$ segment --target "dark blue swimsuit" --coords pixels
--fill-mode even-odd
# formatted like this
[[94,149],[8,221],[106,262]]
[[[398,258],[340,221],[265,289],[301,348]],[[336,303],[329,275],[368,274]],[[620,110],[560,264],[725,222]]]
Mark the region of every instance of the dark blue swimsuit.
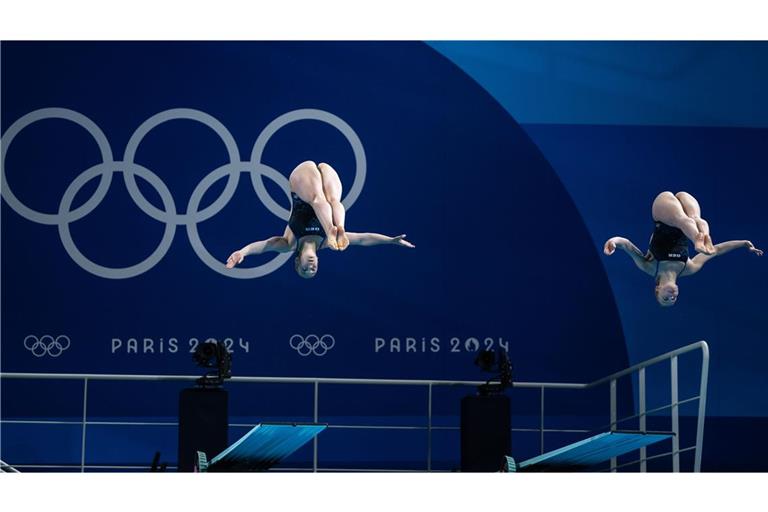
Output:
[[[305,202],[296,194],[292,192],[292,208],[290,217],[288,223],[289,227],[293,233],[296,240],[296,251],[300,250],[300,239],[305,236],[319,236],[325,239],[325,233],[311,205]],[[319,248],[322,244],[322,240],[318,246]]]
[[657,263],[657,275],[658,273],[658,261],[679,261],[684,263],[684,266],[680,273],[684,270],[688,260],[688,240],[684,233],[679,229],[660,222],[656,222],[654,232],[649,243],[649,251],[653,256]]

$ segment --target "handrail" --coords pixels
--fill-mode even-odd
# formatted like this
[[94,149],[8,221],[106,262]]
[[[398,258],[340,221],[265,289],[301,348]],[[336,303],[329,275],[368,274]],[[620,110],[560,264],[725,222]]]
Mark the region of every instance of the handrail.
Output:
[[615,373],[599,379],[585,385],[587,389],[622,377],[632,373],[638,370],[677,356],[700,348],[702,350],[704,359],[709,361],[709,350],[707,342],[703,340],[687,345],[652,358]]
[[[235,376],[227,379],[227,382],[267,383],[346,384],[390,385],[437,386],[478,386],[484,384],[488,381],[457,381],[435,380],[399,379],[346,378],[306,377],[277,377]],[[30,373],[9,372],[0,374],[0,378],[21,379],[102,380],[112,380],[167,381],[195,381],[199,379],[200,375],[154,375],[132,374],[78,374],[62,373],[58,374],[44,373]],[[529,382],[513,382],[511,386],[522,388],[541,388],[582,389],[589,384],[575,383]]]
[[[699,395],[685,401],[699,400],[699,407],[696,437],[694,471],[700,471],[709,358],[708,344],[702,340],[654,357],[612,374],[588,383],[534,382],[514,382],[511,387],[540,389],[541,395],[540,425],[538,429],[523,429],[541,432],[540,449],[544,452],[544,433],[565,431],[557,429],[546,429],[544,423],[544,389],[589,389],[609,382],[611,388],[610,429],[614,430],[616,424],[639,416],[643,425],[646,415],[657,410],[645,411],[644,396],[644,368],[670,359],[672,375],[672,403],[658,410],[672,406],[673,416],[673,429],[678,435],[677,408],[681,403],[677,397],[677,356],[698,349],[702,350],[701,382]],[[432,386],[481,386],[488,381],[467,381],[349,378],[305,377],[273,377],[235,376],[229,382],[256,383],[271,383],[314,384],[313,417],[318,421],[318,385],[324,384],[400,385],[411,386],[428,386],[428,421],[425,428],[429,431],[427,451],[427,470],[431,471],[432,448],[431,431],[443,428],[432,424]],[[83,380],[83,417],[81,423],[83,427],[81,453],[81,469],[86,468],[85,459],[86,425],[100,423],[87,421],[88,380],[147,381],[196,381],[200,377],[195,375],[89,374],[54,374],[46,373],[0,372],[0,378],[19,379],[46,379]],[[616,418],[616,383],[618,379],[640,370],[641,404],[639,414],[620,419]],[[683,451],[673,443],[673,461],[675,469],[679,469],[679,454]],[[314,439],[313,471],[318,471],[317,438]],[[645,469],[645,461],[650,459],[641,449],[641,470]],[[617,470],[616,461],[611,460],[611,470]]]

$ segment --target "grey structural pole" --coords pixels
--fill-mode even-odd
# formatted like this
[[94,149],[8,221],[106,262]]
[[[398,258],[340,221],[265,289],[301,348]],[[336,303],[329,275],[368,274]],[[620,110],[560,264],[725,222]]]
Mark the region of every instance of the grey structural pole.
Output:
[[[314,423],[318,423],[319,417],[319,382],[315,380],[314,385],[314,412],[313,416],[314,420]],[[318,468],[318,436],[315,436],[313,440],[313,472],[317,472]]]
[[433,391],[431,382],[428,386],[428,430],[427,435],[428,435],[427,458],[427,472],[431,471],[432,453],[432,393]]
[[671,412],[672,430],[673,434],[672,443],[672,450],[673,472],[680,472],[680,454],[679,450],[680,446],[679,411],[678,382],[678,361],[677,356],[673,356],[670,360],[671,380],[671,399],[672,405]]
[[[610,381],[610,431],[616,431],[617,413],[617,384],[615,378]],[[612,472],[615,472],[617,469],[617,458],[613,457],[610,461],[610,467]]]
[[[645,368],[640,368],[638,375],[639,399],[639,428],[641,432],[646,432],[646,398],[645,375]],[[647,455],[645,446],[640,449],[640,472],[647,472],[646,454]]]
[[697,422],[697,430],[696,445],[694,467],[694,472],[701,472],[701,466],[703,442],[704,424],[706,409],[707,383],[708,377],[709,355],[708,345],[704,343],[702,350],[701,384],[699,394],[699,406]]
[[540,390],[540,453],[544,455],[544,407],[545,409],[544,395],[545,391],[543,386]]
[[83,380],[84,384],[83,391],[83,407],[81,443],[81,472],[85,472],[86,436],[87,414],[87,405],[88,383],[88,377]]

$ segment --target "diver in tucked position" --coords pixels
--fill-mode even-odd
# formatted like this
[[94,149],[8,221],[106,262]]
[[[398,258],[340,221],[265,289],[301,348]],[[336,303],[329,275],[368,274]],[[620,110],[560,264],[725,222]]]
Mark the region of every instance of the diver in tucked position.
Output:
[[[655,277],[656,283],[655,292],[656,298],[661,306],[673,306],[678,298],[679,291],[676,281],[678,277],[693,275],[699,271],[705,263],[713,258],[742,247],[759,256],[763,256],[763,251],[757,248],[748,240],[726,241],[713,246],[708,224],[701,216],[701,210],[696,198],[685,192],[673,193],[666,191],[656,197],[652,206],[652,215],[655,222],[655,229],[649,243],[649,250],[645,255],[628,239],[620,237],[612,237],[605,243],[604,250],[605,255],[612,255],[618,247],[622,249],[633,259],[636,266],[646,273]],[[693,241],[697,253],[692,259],[688,257],[688,240]]]
[[406,240],[404,234],[393,237],[375,233],[354,233],[344,231],[345,210],[340,200],[342,193],[342,186],[337,173],[330,165],[324,163],[316,164],[311,161],[305,161],[298,165],[291,174],[289,180],[292,199],[292,211],[283,236],[274,236],[268,239],[254,242],[231,254],[227,261],[226,267],[231,268],[242,262],[246,256],[268,252],[295,252],[294,264],[296,272],[303,278],[314,278],[318,270],[318,262],[317,251],[326,247],[335,250],[345,250],[350,245],[368,246],[386,244],[392,244],[404,247],[415,248],[413,244]]

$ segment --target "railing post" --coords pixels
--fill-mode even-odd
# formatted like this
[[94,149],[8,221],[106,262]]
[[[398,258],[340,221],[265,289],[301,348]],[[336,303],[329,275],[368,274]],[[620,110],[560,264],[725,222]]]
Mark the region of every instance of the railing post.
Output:
[[83,407],[82,428],[81,451],[81,472],[84,473],[85,467],[86,439],[87,410],[88,377],[84,378],[83,399]]
[[709,354],[708,346],[705,343],[702,349],[702,357],[701,378],[699,396],[699,406],[697,422],[697,430],[696,445],[694,467],[694,472],[701,472],[701,466],[703,438],[704,423],[706,407],[707,384],[708,376]]
[[[319,381],[314,381],[314,423],[318,423],[319,419]],[[318,436],[315,436],[313,440],[313,472],[317,472],[318,468]]]
[[541,390],[540,397],[540,453],[544,455],[544,397],[545,389],[543,385],[540,389]]
[[432,452],[432,394],[433,388],[432,383],[428,383],[428,424],[427,428],[428,432],[427,463],[427,471],[430,472],[431,470]]
[[[645,368],[640,368],[638,375],[639,397],[639,428],[641,432],[646,433],[646,397],[645,374]],[[647,467],[646,458],[647,454],[645,446],[640,449],[640,472],[647,472]]]
[[679,437],[680,431],[679,427],[678,382],[678,360],[677,356],[673,356],[670,360],[671,378],[671,416],[673,437],[672,440],[672,450],[673,472],[680,472],[680,459],[679,452],[680,442]]
[[[610,431],[616,431],[617,411],[617,384],[616,379],[610,379]],[[611,472],[616,472],[617,468],[617,458],[613,457],[610,461],[610,466]]]

